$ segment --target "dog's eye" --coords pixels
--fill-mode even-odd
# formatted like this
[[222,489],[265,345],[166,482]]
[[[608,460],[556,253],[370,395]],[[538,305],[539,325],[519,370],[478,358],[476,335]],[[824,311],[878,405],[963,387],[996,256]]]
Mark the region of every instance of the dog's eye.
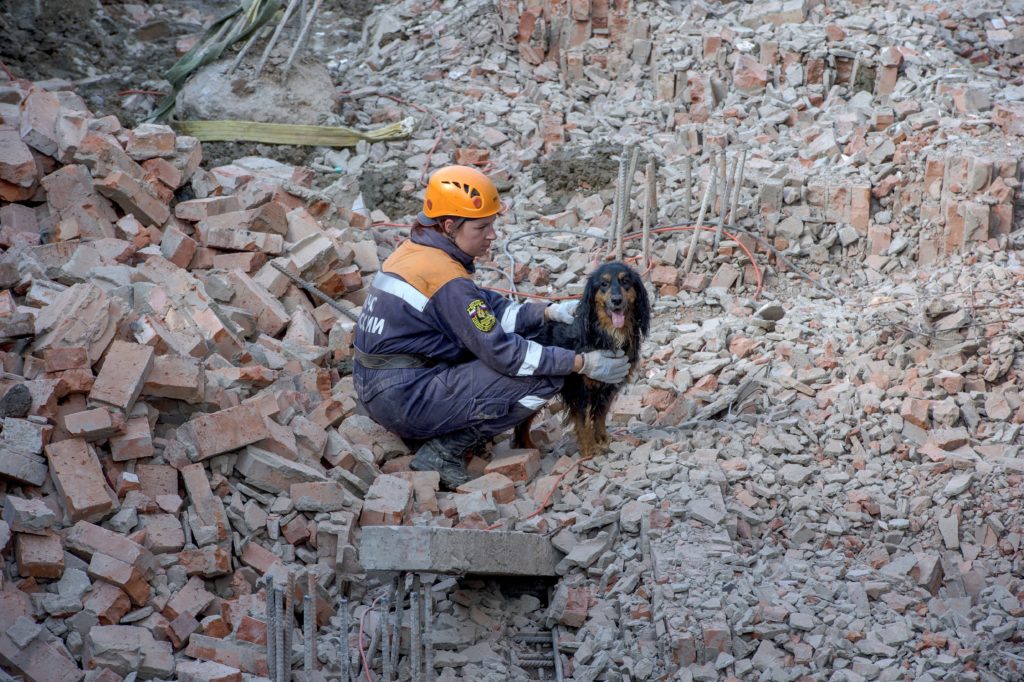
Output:
[[602,289],[606,289],[610,286],[610,282],[606,281],[602,281],[601,283],[601,287]]

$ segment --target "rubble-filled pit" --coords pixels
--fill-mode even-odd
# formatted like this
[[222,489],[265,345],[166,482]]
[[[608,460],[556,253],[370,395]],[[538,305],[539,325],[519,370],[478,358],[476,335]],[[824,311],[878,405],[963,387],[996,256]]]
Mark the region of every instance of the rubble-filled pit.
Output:
[[[336,88],[323,121],[366,130],[412,117],[412,135],[340,149],[196,140],[160,125],[141,125],[158,100],[130,89],[169,92],[164,70],[231,3],[112,3],[42,0],[1,6],[0,87],[0,670],[23,680],[249,680],[294,678],[339,679],[346,656],[351,679],[412,679],[417,658],[442,682],[553,679],[556,659],[565,680],[1007,681],[1021,679],[1024,615],[1022,393],[1021,139],[1024,135],[1024,2],[745,3],[394,1],[325,3],[303,58],[324,64]],[[474,480],[457,491],[440,491],[436,473],[410,471],[411,447],[360,412],[351,377],[353,321],[298,287],[273,264],[307,279],[357,315],[381,263],[405,237],[427,173],[451,162],[474,165],[493,177],[510,209],[497,225],[502,236],[475,276],[493,287],[546,298],[579,294],[586,276],[612,250],[620,157],[639,150],[625,230],[643,226],[648,159],[657,163],[652,227],[674,226],[654,237],[649,254],[631,234],[622,254],[647,280],[654,312],[640,370],[611,407],[609,451],[584,462],[555,400],[534,419],[535,450],[516,450],[504,435],[468,461]],[[275,625],[274,588],[278,588],[295,626]],[[310,578],[318,623],[303,629]],[[368,542],[380,532],[404,533],[401,545]],[[409,563],[399,582],[388,568],[398,558]],[[413,618],[426,594],[430,617]],[[277,634],[291,654],[278,662]]]

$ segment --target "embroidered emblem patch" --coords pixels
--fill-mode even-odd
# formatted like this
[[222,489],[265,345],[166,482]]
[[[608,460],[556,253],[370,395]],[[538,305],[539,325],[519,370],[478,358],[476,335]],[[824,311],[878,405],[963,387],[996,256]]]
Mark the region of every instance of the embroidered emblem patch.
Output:
[[474,299],[467,308],[467,311],[473,324],[481,331],[486,333],[492,330],[495,326],[497,321],[495,316],[484,301],[480,299]]

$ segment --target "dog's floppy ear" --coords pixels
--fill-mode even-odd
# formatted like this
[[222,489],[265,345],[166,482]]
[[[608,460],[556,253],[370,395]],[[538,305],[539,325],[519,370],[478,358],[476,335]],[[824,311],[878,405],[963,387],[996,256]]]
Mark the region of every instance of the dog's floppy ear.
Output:
[[577,332],[576,336],[577,342],[585,344],[596,335],[597,320],[595,310],[595,302],[597,275],[597,270],[588,277],[576,314],[574,325]]
[[641,277],[636,271],[631,268],[629,268],[631,283],[636,292],[635,312],[636,324],[644,338],[649,334],[651,313],[648,294]]

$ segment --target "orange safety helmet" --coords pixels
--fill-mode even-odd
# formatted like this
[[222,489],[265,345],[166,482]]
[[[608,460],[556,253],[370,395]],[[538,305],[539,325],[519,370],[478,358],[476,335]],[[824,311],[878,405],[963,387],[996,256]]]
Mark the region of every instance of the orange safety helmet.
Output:
[[451,165],[438,170],[430,176],[425,193],[422,216],[432,223],[434,218],[445,216],[452,216],[470,219],[486,218],[499,213],[503,208],[494,183],[485,175],[477,169],[460,165]]

